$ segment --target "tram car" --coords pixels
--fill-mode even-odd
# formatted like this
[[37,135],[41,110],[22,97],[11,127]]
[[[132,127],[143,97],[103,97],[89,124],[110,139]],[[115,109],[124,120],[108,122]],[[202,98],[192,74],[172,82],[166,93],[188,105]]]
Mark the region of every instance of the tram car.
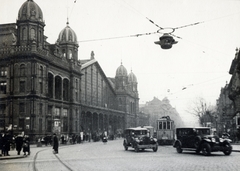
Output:
[[156,139],[157,138],[159,146],[160,145],[172,145],[174,141],[175,132],[175,128],[174,121],[169,118],[171,117],[167,116],[163,116],[163,117],[157,120]]

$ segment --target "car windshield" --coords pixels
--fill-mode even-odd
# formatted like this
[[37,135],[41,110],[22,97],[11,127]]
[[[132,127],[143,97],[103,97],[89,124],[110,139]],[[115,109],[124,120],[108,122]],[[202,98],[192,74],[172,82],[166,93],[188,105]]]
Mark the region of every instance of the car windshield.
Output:
[[146,135],[147,134],[147,130],[135,130],[134,133],[136,135]]
[[210,129],[206,129],[208,128],[204,129],[196,129],[197,136],[198,135],[210,135]]

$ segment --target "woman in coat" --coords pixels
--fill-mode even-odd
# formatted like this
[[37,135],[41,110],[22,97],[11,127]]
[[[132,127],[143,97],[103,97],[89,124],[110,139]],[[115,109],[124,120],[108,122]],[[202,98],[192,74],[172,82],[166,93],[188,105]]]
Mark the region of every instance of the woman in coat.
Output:
[[56,155],[58,153],[58,149],[59,145],[58,139],[55,133],[53,135],[53,148]]

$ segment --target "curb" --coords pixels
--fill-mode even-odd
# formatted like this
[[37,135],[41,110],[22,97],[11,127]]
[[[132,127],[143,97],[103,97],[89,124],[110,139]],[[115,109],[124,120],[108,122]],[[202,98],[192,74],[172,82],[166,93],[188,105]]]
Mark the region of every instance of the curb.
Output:
[[0,160],[4,160],[13,159],[25,158],[25,156],[23,155],[19,156],[0,156]]

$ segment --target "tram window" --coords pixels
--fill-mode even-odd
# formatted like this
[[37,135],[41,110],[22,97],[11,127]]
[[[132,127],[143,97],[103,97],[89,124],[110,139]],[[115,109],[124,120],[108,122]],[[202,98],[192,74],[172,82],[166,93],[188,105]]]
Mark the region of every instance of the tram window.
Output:
[[163,129],[166,129],[166,122],[163,122]]
[[162,122],[159,122],[159,130],[163,129],[162,128]]
[[170,129],[170,122],[168,120],[167,125],[167,129]]

